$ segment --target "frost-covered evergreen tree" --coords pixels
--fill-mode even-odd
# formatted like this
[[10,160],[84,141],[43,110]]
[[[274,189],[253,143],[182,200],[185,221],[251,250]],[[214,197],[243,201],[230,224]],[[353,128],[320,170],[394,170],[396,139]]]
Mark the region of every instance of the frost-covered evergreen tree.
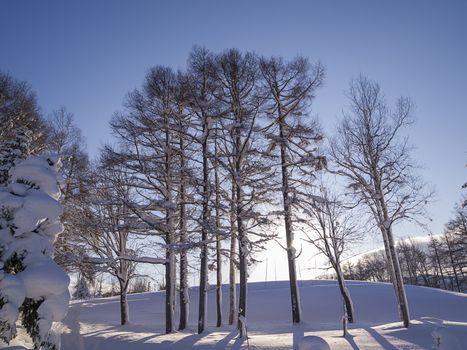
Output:
[[29,139],[29,153],[37,154],[46,148],[48,135],[47,128],[43,119],[40,114],[35,94],[26,82],[17,80],[11,76],[0,71],[0,148],[3,149],[8,142],[11,147],[15,148],[19,145],[15,144],[20,134],[27,135]]
[[14,136],[12,139],[6,140],[0,144],[0,185],[6,185],[10,177],[10,169],[15,165],[15,161],[26,158],[30,154],[30,150],[31,132],[23,127],[18,127],[14,134]]
[[59,220],[63,210],[58,201],[60,194],[59,181],[57,171],[60,164],[59,158],[55,156],[35,156],[19,162],[9,171],[10,177],[7,185],[0,188],[0,265],[2,269],[0,273],[0,338],[7,343],[16,336],[16,322],[21,314],[22,324],[33,340],[35,350],[58,349],[57,335],[52,331],[53,322],[63,320],[67,312],[69,299],[68,285],[70,279],[53,260],[53,243],[57,235],[62,232],[63,228]]
[[82,300],[86,300],[91,298],[91,294],[89,290],[88,284],[84,275],[80,275],[77,281],[75,291],[73,294],[73,298],[76,299]]

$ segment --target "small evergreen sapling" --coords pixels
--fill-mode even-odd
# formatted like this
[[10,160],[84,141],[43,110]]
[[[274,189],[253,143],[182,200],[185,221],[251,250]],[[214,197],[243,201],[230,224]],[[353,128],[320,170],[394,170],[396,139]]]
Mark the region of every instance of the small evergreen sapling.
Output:
[[88,284],[83,274],[79,276],[76,286],[75,291],[73,294],[73,298],[75,299],[82,300],[86,300],[91,298],[91,294],[88,287]]

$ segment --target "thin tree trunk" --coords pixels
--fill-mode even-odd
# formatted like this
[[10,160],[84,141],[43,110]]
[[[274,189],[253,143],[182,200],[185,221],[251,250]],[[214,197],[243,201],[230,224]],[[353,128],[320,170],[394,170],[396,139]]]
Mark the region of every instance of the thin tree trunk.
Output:
[[[173,245],[174,241],[173,209],[168,207],[165,209],[166,213],[166,233],[165,237],[166,249],[166,257],[167,261],[166,266],[166,333],[172,333],[174,329],[173,323],[175,286],[175,256],[172,245]],[[166,138],[165,142],[167,150],[165,155],[166,187],[167,185],[165,201],[172,204],[172,170],[171,137],[170,132],[166,129]]]
[[186,329],[189,311],[188,275],[187,270],[188,266],[186,250],[182,250],[180,254],[180,288],[179,292],[180,304],[179,309],[180,307],[180,315],[179,330]]
[[[174,252],[173,272],[172,270],[173,282],[173,289],[172,304],[173,314],[175,314],[177,303],[177,278],[176,280],[177,272],[177,256]],[[174,237],[173,241],[175,242],[176,240]]]
[[[243,327],[242,323],[246,320],[247,310],[247,254],[248,250],[246,233],[244,230],[242,216],[242,189],[240,184],[240,180],[238,177],[240,173],[240,159],[236,159],[236,176],[235,180],[236,194],[236,202],[235,206],[236,210],[238,246],[239,250],[239,268],[240,272],[239,291],[239,299],[237,323],[237,327],[240,333],[240,336],[243,336]],[[236,149],[239,151],[240,139],[238,135],[236,141],[237,145]]]
[[[207,245],[208,233],[209,211],[209,189],[208,148],[207,135],[206,135],[202,145],[203,169],[203,199],[202,197],[203,205],[202,214],[201,243],[201,254],[200,258],[201,262],[200,271],[199,300],[198,329],[198,335],[204,331],[206,324],[207,291],[208,267],[208,256]],[[208,127],[205,122],[203,126],[203,134],[207,134],[206,129]]]
[[378,210],[379,214],[379,224],[383,237],[391,280],[394,287],[399,311],[399,316],[405,328],[409,327],[410,321],[409,309],[402,276],[400,265],[391,228],[388,224],[390,222],[386,204],[384,197],[384,193],[381,188],[381,181],[378,173],[374,165],[373,172],[376,184],[376,193],[379,194],[379,206]]
[[187,253],[184,245],[186,242],[186,200],[185,173],[186,162],[184,154],[184,146],[183,137],[180,137],[179,143],[181,152],[181,169],[180,194],[180,228],[179,241],[181,246],[180,255],[180,266],[179,270],[180,284],[179,296],[180,300],[180,313],[179,330],[182,330],[186,328],[189,311],[188,277],[187,271],[188,269]]
[[243,224],[241,216],[241,207],[239,203],[242,197],[241,196],[240,189],[237,185],[237,221],[239,253],[239,264],[240,276],[239,295],[238,318],[238,324],[237,326],[241,336],[243,336],[242,332],[243,330],[242,322],[246,320],[247,308],[247,252],[248,248],[247,243],[247,238],[245,235]]
[[354,315],[354,311],[353,304],[351,299],[350,294],[345,284],[345,282],[343,274],[339,262],[337,262],[336,265],[336,270],[338,283],[341,294],[344,301],[345,306],[347,315],[347,319],[349,323],[354,323],[355,320]]
[[402,275],[393,237],[391,229],[389,227],[386,231],[388,239],[390,252],[393,263],[395,278],[396,282],[395,286],[399,301],[399,307],[401,318],[405,328],[409,327],[410,321],[410,317],[407,299],[404,286]]
[[395,294],[397,301],[399,313],[399,315],[402,321],[402,314],[400,308],[400,302],[399,300],[400,296],[397,289],[396,285],[397,281],[396,279],[393,260],[391,255],[388,236],[386,231],[383,227],[381,230],[382,232],[386,258],[388,270],[389,278],[394,288]]
[[[215,187],[215,207],[216,205],[215,214],[216,236],[216,269],[217,267],[216,275],[216,301],[217,319],[216,326],[219,327],[222,325],[222,265],[221,248],[221,244],[222,236],[220,232],[221,227],[220,222],[220,187],[218,169],[218,162],[216,158],[214,163]],[[217,141],[215,144],[215,158],[217,155]]]
[[[129,315],[127,299],[128,277],[129,262],[124,260],[120,260],[119,265],[119,270],[117,275],[120,289],[120,307],[121,321],[121,325],[126,325],[129,321]],[[127,255],[127,248],[128,232],[123,230],[118,232],[119,246],[119,251],[120,255]],[[123,213],[125,216],[126,208],[127,207],[123,207]]]
[[[242,338],[243,334],[243,324],[246,320],[247,310],[247,269],[248,241],[247,234],[244,229],[242,214],[242,204],[243,199],[242,192],[241,165],[242,158],[241,151],[241,139],[240,130],[236,129],[235,132],[235,174],[234,178],[236,194],[235,203],[237,226],[237,236],[238,242],[240,279],[239,284],[239,299],[237,323],[237,327]],[[239,109],[234,113],[239,116]],[[239,120],[242,120],[241,115]]]
[[229,325],[233,325],[235,318],[236,294],[236,266],[235,262],[237,235],[236,236],[235,203],[236,199],[235,182],[236,181],[232,180],[231,196],[230,215],[230,248],[229,271]]
[[445,278],[443,272],[442,267],[439,256],[437,247],[436,246],[437,241],[433,240],[433,247],[435,254],[435,259],[440,272],[442,281],[443,283],[444,289],[447,290],[447,288]]
[[286,148],[282,122],[281,119],[279,123],[280,129],[280,139],[284,142],[281,142],[281,162],[282,184],[283,205],[284,211],[284,219],[286,238],[287,259],[288,263],[289,279],[291,297],[292,317],[293,323],[299,323],[301,318],[301,312],[298,287],[296,275],[295,256],[295,250],[293,246],[293,239],[291,209],[291,205],[289,195],[289,187],[288,180]]
[[458,276],[452,252],[451,244],[450,243],[447,235],[445,233],[445,240],[447,245],[452,269],[454,274],[458,292],[461,292]]
[[[174,263],[174,255],[171,248],[167,247],[166,250],[166,258],[167,262],[165,266],[165,280],[166,284],[165,289],[166,287],[165,294],[165,299],[166,307],[165,305],[166,321],[166,334],[173,332],[173,279],[173,269],[172,267]],[[166,242],[167,246],[172,245],[171,244],[171,234],[167,232],[166,237]]]
[[411,260],[413,257],[411,258],[410,254],[408,252],[409,247],[404,247],[403,250],[404,259],[406,264],[407,268],[408,279],[410,280],[410,284],[415,285],[417,284],[417,276],[416,271],[413,271],[412,266],[413,268]]

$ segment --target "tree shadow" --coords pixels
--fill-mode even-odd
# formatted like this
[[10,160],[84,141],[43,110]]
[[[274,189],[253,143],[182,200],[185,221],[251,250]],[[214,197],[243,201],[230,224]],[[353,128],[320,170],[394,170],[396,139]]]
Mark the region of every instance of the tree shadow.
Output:
[[302,326],[296,325],[297,326],[293,326],[293,350],[298,350],[301,341],[304,337],[304,330]]
[[444,323],[441,319],[430,317],[424,317],[411,321],[417,321],[421,323],[412,322],[409,328],[397,327],[385,328],[390,331],[387,333],[392,337],[405,341],[413,343],[422,348],[431,348],[433,345],[433,337],[432,333],[438,328],[444,328],[450,336],[451,340],[463,344],[467,344],[467,327],[463,324]]
[[240,349],[243,343],[245,342],[246,338],[238,336],[235,341],[231,348],[231,350],[235,350]]
[[[228,344],[230,344],[230,341],[235,338],[235,337],[238,333],[238,331],[234,330],[236,331],[232,331],[229,333],[221,340],[216,343],[216,347],[218,347],[221,349],[227,349]],[[234,344],[237,343],[238,339],[239,338],[237,338]]]
[[[234,331],[227,332],[223,338],[214,344],[211,343],[207,344],[198,344],[202,338],[208,338],[216,332],[209,331],[201,334],[191,334],[175,342],[171,342],[169,343],[177,348],[189,349],[193,348],[200,349],[211,349],[215,348],[224,349],[232,349],[230,350],[240,349],[246,338],[237,337],[236,340],[235,337],[238,333],[236,330]],[[231,342],[235,338],[235,342],[232,345]]]
[[180,348],[188,349],[194,347],[196,343],[200,341],[203,338],[209,335],[211,333],[204,333],[200,334],[194,333],[189,335],[188,335],[179,340],[172,343],[172,344],[177,346],[181,346]]
[[347,335],[343,338],[345,338],[352,348],[354,350],[359,350],[359,348],[354,339],[354,336],[349,333],[347,333]]
[[364,329],[380,344],[383,349],[388,350],[399,350],[393,345],[385,338],[375,330],[372,328],[370,327],[366,327],[362,329]]

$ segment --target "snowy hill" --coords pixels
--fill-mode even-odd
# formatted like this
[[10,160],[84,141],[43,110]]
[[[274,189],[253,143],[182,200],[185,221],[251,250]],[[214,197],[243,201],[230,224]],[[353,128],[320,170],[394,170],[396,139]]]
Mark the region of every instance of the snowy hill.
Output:
[[[355,305],[357,323],[349,327],[350,336],[342,338],[342,306],[336,281],[300,281],[300,289],[304,322],[298,326],[291,326],[290,298],[287,282],[249,283],[248,331],[250,336],[249,343],[251,349],[314,349],[303,344],[317,338],[303,338],[312,336],[324,339],[332,349],[433,349],[433,333],[440,335],[445,346],[440,349],[467,349],[467,295],[422,287],[406,286],[411,310],[412,326],[405,330],[398,321],[394,293],[391,284],[349,281],[348,286]],[[192,289],[191,294],[190,330],[169,335],[164,334],[164,292],[129,295],[130,315],[130,325],[119,326],[119,301],[116,297],[73,303],[64,322],[62,341],[62,350],[126,350],[167,349],[184,350],[192,348],[199,349],[248,349],[246,340],[238,338],[234,326],[215,327],[215,292],[209,293],[208,331],[201,335],[195,334],[197,301],[197,289]],[[17,340],[16,345],[6,349],[26,349]],[[224,288],[224,301],[228,300],[228,290]],[[227,307],[223,313],[227,319]]]

